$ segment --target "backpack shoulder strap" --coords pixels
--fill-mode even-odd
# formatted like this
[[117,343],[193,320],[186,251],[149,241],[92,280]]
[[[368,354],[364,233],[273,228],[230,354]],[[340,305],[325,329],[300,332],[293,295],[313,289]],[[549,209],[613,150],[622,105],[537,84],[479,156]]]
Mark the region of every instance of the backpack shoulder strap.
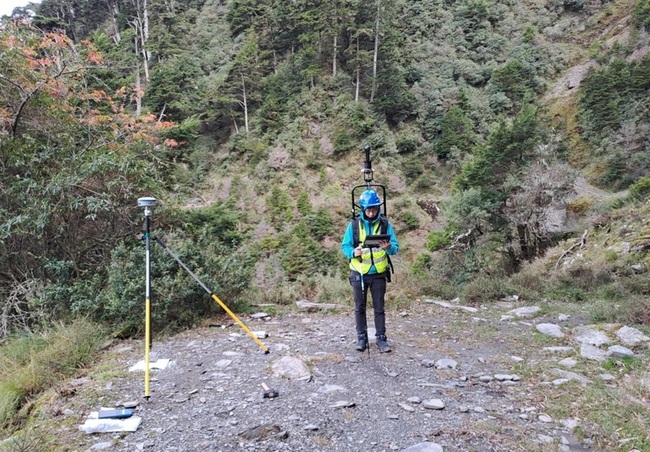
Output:
[[383,214],[380,218],[380,234],[386,234],[387,232],[388,224],[388,220]]
[[[386,234],[387,232],[388,224],[389,222],[387,218],[383,214],[380,218],[380,233],[382,234]],[[388,263],[387,281],[390,282],[390,277],[391,273],[394,273],[394,268],[390,257],[387,253],[386,255]]]
[[351,221],[352,226],[353,238],[354,247],[357,247],[359,244],[359,217],[355,216]]

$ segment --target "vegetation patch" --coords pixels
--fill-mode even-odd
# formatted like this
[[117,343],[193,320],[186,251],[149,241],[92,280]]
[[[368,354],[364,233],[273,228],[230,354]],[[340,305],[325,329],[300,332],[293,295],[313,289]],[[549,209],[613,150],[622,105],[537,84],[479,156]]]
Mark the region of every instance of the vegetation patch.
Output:
[[[93,362],[101,345],[106,341],[107,337],[103,329],[96,324],[80,319],[66,325],[58,325],[49,330],[39,334],[20,336],[9,339],[0,350],[0,416],[0,420],[4,429],[13,428],[24,418],[17,417],[22,407],[29,399],[69,378],[73,377],[82,368]],[[27,416],[28,412],[20,415]]]

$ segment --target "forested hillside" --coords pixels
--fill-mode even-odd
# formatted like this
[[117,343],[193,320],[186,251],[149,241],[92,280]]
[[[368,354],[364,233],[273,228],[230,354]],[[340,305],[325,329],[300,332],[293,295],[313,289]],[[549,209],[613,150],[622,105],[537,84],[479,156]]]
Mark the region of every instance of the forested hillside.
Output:
[[[402,243],[393,298],[399,303],[421,293],[477,301],[518,293],[525,297],[582,300],[606,286],[612,296],[635,300],[647,295],[647,271],[634,271],[634,282],[620,288],[629,265],[645,262],[644,246],[623,264],[612,255],[609,266],[579,268],[583,279],[561,273],[562,252],[591,228],[602,228],[642,205],[649,188],[648,130],[650,119],[649,1],[515,0],[282,1],[274,0],[46,0],[3,19],[0,35],[1,141],[0,294],[3,301],[2,334],[80,315],[112,323],[115,334],[132,335],[142,328],[143,270],[142,213],[135,199],[148,194],[162,201],[154,211],[154,229],[219,295],[240,310],[260,301],[287,304],[304,297],[327,301],[347,298],[346,265],[337,246],[351,212],[350,189],[362,181],[363,145],[370,145],[376,182],[388,187],[387,208]],[[159,249],[154,247],[155,328],[183,327],[199,321],[215,309],[196,284]],[[609,204],[578,189],[585,182],[606,192],[629,189],[630,196]],[[637,323],[645,320],[643,306],[629,314]]]

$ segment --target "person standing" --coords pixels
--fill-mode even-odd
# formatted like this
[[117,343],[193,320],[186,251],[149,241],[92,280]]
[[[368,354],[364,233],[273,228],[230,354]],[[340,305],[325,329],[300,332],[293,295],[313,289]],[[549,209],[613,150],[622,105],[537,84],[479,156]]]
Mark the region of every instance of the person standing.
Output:
[[[385,300],[386,284],[390,279],[389,256],[397,254],[399,246],[393,227],[386,217],[382,215],[380,208],[382,204],[381,199],[374,190],[367,189],[360,195],[359,204],[361,211],[359,217],[352,220],[348,225],[341,244],[341,251],[349,260],[350,274],[349,278],[353,291],[357,338],[356,349],[363,352],[368,346],[367,322],[366,315],[367,295],[369,290],[372,298],[376,335],[376,345],[381,353],[390,352],[391,348],[387,341],[385,319]],[[381,241],[378,247],[363,248],[362,245],[367,235],[387,234],[390,239]]]

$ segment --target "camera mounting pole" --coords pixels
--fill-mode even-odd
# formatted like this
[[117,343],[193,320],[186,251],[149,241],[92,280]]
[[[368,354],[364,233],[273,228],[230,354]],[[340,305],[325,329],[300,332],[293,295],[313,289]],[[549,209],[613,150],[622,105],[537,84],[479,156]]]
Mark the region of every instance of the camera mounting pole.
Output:
[[351,195],[352,207],[351,218],[355,219],[357,214],[357,210],[362,211],[361,206],[355,201],[358,197],[357,193],[366,190],[371,189],[377,191],[381,191],[382,203],[381,207],[383,211],[383,215],[387,216],[386,201],[386,189],[384,185],[373,183],[374,173],[370,156],[371,147],[369,144],[365,144],[363,148],[365,155],[364,167],[362,169],[364,184],[355,186],[352,190]]
[[373,180],[373,176],[372,163],[370,159],[370,153],[371,147],[367,143],[364,147],[365,154],[365,158],[363,173],[364,181],[369,189],[369,187]]
[[137,205],[144,208],[144,212],[145,222],[144,226],[145,230],[143,238],[145,242],[146,255],[145,264],[146,269],[145,272],[146,285],[145,292],[145,392],[144,397],[148,400],[150,396],[150,357],[151,335],[150,327],[151,307],[151,270],[150,272],[151,262],[150,254],[151,248],[151,219],[153,207],[157,206],[157,200],[152,197],[142,197],[137,200]]

